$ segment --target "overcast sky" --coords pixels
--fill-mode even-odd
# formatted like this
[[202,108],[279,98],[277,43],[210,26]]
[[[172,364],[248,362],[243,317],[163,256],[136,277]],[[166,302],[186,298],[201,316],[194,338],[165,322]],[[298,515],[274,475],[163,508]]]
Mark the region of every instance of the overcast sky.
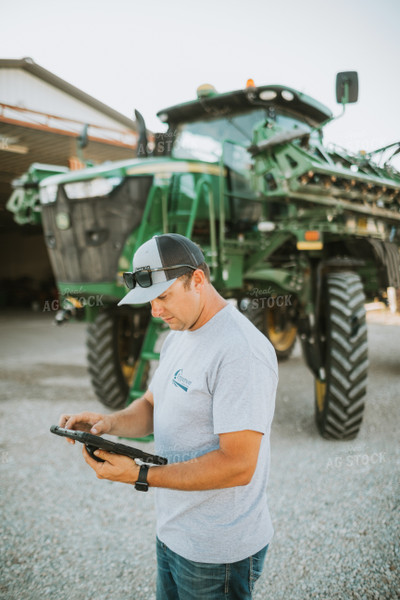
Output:
[[70,0],[63,2],[52,0],[0,0],[1,17],[0,58],[20,58],[29,56],[38,64],[129,117],[133,117],[134,107],[141,111],[149,128],[155,131],[164,129],[155,114],[162,108],[195,98],[197,85],[210,82],[221,92],[242,88],[250,76],[257,85],[282,84],[303,91],[325,104],[336,114],[341,113],[335,99],[335,76],[338,71],[356,70],[359,74],[359,103],[347,107],[345,116],[326,128],[325,138],[353,150],[370,149],[400,140],[400,83],[399,70],[400,46],[400,0],[203,0],[195,2],[188,0]]

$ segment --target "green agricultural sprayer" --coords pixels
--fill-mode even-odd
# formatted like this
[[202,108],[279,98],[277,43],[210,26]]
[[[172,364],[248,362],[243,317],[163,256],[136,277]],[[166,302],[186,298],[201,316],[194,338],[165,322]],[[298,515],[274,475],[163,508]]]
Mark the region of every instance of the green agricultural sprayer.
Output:
[[[76,171],[35,164],[17,184],[8,205],[20,222],[41,222],[50,259],[64,308],[57,316],[59,322],[80,310],[88,322],[88,366],[98,400],[110,408],[120,408],[143,393],[151,361],[157,359],[163,324],[151,318],[149,307],[117,307],[117,302],[126,294],[121,273],[130,269],[135,248],[154,235],[171,231],[186,235],[201,245],[209,264],[214,285],[224,297],[232,300],[271,340],[280,358],[288,357],[298,337],[304,358],[315,379],[315,411],[319,433],[329,439],[351,439],[357,435],[362,420],[367,383],[368,355],[365,301],[385,297],[388,287],[400,288],[400,175],[386,157],[399,151],[399,144],[357,155],[323,144],[322,128],[333,118],[330,110],[309,96],[284,86],[255,86],[251,83],[244,89],[220,95],[209,85],[199,87],[197,100],[162,110],[158,115],[169,129],[148,141],[142,117],[137,115],[141,131],[137,159],[104,164]],[[357,100],[357,75],[352,72],[337,75],[337,100],[344,105]]]

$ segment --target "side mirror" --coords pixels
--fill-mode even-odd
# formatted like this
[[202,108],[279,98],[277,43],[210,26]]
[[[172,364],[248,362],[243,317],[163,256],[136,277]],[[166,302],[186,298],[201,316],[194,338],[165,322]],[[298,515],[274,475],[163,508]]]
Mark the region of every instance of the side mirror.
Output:
[[353,103],[357,102],[358,98],[358,75],[356,71],[351,71],[349,72],[341,72],[337,74],[336,83],[336,96],[337,102],[344,105],[348,103]]

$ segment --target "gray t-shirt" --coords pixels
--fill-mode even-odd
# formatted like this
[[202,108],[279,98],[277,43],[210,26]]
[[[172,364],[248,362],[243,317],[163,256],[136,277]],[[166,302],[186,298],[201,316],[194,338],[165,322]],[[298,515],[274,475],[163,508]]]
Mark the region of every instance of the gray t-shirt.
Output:
[[275,352],[270,342],[233,305],[227,305],[203,326],[195,331],[171,331],[164,343],[158,368],[149,387],[154,397],[154,432],[156,453],[167,457],[170,463],[192,460],[219,447],[219,434],[247,430],[262,432],[263,436],[256,469],[251,482],[245,486],[205,491],[180,491],[156,488],[157,536],[173,551],[189,560],[210,563],[227,563],[239,561],[256,553],[271,541],[273,529],[267,503],[266,488],[268,479],[270,458],[269,435],[274,411],[278,372]]

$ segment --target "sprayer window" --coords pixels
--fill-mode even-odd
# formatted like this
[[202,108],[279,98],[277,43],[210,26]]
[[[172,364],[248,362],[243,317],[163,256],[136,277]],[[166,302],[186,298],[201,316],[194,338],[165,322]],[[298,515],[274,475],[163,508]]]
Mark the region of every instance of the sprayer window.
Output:
[[[264,121],[269,120],[269,113],[264,109],[258,109],[245,113],[233,114],[227,110],[226,115],[177,125],[177,133],[172,150],[173,158],[200,160],[216,164],[221,158],[223,141],[228,140],[244,146],[252,144],[254,128]],[[304,128],[308,127],[303,121],[290,116],[274,113],[274,122],[279,126],[285,129],[292,129],[300,125]]]

